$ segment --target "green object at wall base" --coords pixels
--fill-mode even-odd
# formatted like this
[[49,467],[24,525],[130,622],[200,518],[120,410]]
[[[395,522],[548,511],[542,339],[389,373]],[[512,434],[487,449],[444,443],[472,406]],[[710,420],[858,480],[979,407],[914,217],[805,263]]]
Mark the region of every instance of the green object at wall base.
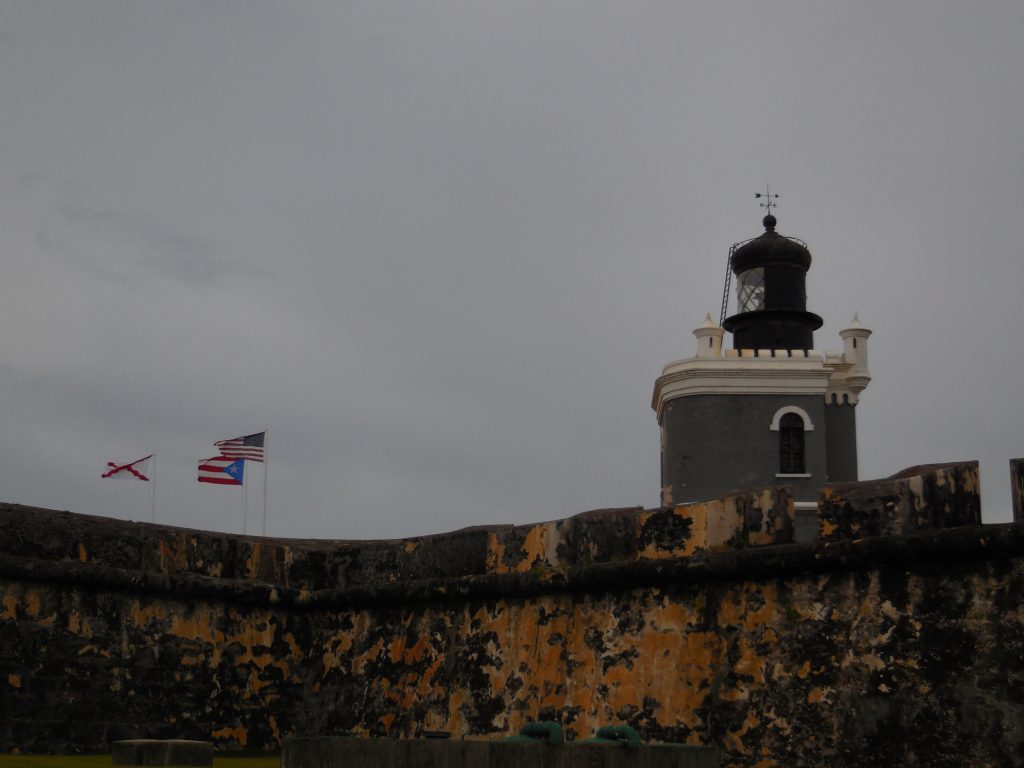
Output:
[[565,743],[564,733],[557,722],[548,721],[530,722],[521,729],[517,735],[509,737],[504,740],[510,742],[533,742],[538,741],[546,743],[560,745]]

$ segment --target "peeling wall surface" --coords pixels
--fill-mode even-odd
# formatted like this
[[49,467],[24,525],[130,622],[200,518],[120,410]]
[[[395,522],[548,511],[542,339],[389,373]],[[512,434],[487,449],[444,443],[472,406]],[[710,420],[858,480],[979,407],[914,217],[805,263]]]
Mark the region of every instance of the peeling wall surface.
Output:
[[534,719],[557,720],[570,738],[588,738],[603,724],[632,724],[646,740],[716,745],[736,766],[1024,765],[1024,526],[980,526],[976,463],[916,468],[886,480],[829,487],[821,493],[821,539],[813,544],[792,544],[792,501],[785,489],[761,489],[681,508],[601,510],[534,526],[480,528],[398,542],[337,542],[254,539],[145,525],[0,504],[0,751],[97,750],[123,738],[195,738],[252,748],[277,747],[283,737],[355,734],[414,737],[428,731],[448,731],[456,738],[504,737]]

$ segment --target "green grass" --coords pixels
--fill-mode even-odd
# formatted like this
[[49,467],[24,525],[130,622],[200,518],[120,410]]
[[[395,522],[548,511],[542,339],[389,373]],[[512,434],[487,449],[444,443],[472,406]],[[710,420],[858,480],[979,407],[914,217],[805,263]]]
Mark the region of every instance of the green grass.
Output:
[[[109,768],[112,764],[110,755],[66,756],[42,755],[8,755],[0,754],[0,768],[101,768]],[[242,755],[232,756],[214,755],[214,768],[280,768],[280,756],[275,754],[260,755]]]

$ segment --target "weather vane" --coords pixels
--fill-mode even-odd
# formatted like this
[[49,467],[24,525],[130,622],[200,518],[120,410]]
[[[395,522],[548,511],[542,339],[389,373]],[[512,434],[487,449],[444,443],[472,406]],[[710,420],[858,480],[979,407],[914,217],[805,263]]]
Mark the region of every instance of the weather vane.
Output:
[[771,208],[778,205],[772,202],[773,198],[777,199],[779,195],[770,193],[770,186],[766,182],[766,191],[764,194],[760,193],[755,193],[755,198],[759,199],[761,198],[765,198],[765,202],[759,203],[760,207],[765,208],[767,215],[771,215]]

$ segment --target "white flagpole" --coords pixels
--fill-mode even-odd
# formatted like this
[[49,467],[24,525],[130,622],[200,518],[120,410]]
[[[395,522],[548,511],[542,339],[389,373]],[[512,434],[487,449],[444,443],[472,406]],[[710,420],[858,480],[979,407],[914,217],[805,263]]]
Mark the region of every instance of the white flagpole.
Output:
[[243,478],[242,485],[243,489],[242,500],[242,534],[246,535],[247,517],[247,484],[246,482],[248,473],[246,463],[243,461]]
[[264,449],[263,464],[264,468],[263,487],[263,499],[262,522],[261,535],[266,537],[267,509],[267,487],[268,461],[268,438],[269,430],[265,427],[264,434]]
[[155,453],[152,456],[153,461],[152,468],[152,476],[151,481],[152,485],[151,492],[151,518],[150,520],[151,524],[155,523],[155,510],[156,488],[156,458]]

